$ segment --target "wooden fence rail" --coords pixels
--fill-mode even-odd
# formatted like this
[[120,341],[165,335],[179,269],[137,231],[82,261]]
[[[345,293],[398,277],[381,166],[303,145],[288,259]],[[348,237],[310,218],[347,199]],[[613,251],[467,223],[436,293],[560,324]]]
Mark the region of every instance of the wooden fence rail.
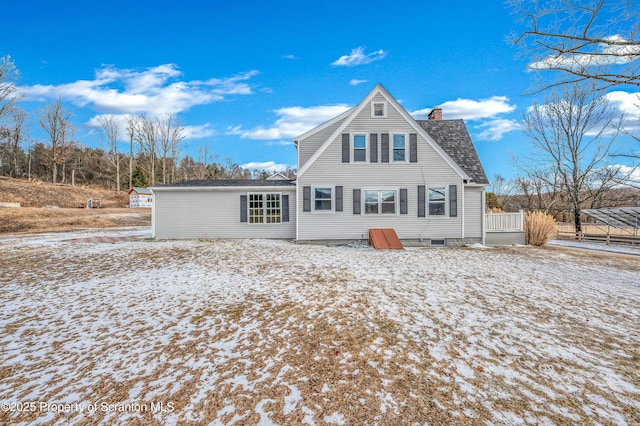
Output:
[[577,236],[575,232],[565,231],[558,231],[558,237],[562,239],[570,239],[580,241],[598,241],[605,242],[606,246],[613,242],[614,243],[640,244],[640,236],[624,235],[600,234],[589,234],[579,233]]

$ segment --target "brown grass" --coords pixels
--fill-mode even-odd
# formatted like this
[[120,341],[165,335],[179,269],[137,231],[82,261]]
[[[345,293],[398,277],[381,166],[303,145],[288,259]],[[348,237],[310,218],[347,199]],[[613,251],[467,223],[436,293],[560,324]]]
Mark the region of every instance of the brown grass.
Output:
[[[131,226],[150,226],[150,209],[125,209],[129,202],[127,191],[114,191],[99,187],[73,186],[66,184],[55,184],[4,177],[0,177],[0,202],[20,203],[21,208],[0,208],[0,233],[55,232],[86,228],[97,228]],[[88,199],[100,199],[102,208],[94,209],[78,208],[86,206]],[[44,208],[45,206],[58,208]]]
[[557,235],[557,229],[555,219],[550,215],[541,211],[535,211],[531,212],[524,212],[525,243],[530,245],[541,246],[545,244]]
[[138,226],[149,226],[151,218],[151,209],[128,209],[122,208],[88,209],[52,208],[22,208],[0,208],[0,233],[22,233],[71,231],[75,229]]
[[[582,223],[582,230],[583,234],[590,235],[607,235],[607,225],[605,224],[595,225],[597,224],[588,224]],[[634,231],[633,228],[622,229],[613,227],[611,227],[609,231],[610,235],[620,235],[627,236],[634,235]],[[575,225],[572,223],[557,223],[558,231],[561,232],[566,232],[575,233]]]
[[20,203],[22,207],[35,207],[54,206],[62,208],[71,208],[84,207],[89,199],[100,199],[103,208],[125,208],[129,202],[127,191],[114,191],[99,187],[75,186],[68,184],[54,184],[37,181],[30,181],[4,177],[0,177],[0,202]]

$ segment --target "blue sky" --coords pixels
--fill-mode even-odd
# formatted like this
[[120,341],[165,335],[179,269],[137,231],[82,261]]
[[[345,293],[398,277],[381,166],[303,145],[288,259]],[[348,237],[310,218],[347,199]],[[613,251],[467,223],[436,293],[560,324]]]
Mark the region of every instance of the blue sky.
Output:
[[[442,106],[444,118],[464,118],[490,180],[495,175],[514,176],[511,154],[520,157],[531,149],[519,126],[523,113],[537,98],[523,95],[533,83],[525,58],[516,59],[517,52],[504,39],[519,27],[502,3],[452,0],[445,2],[409,1],[275,1],[251,2],[185,1],[30,1],[3,4],[3,23],[0,27],[0,56],[10,55],[21,74],[19,84],[26,98],[21,106],[31,112],[30,136],[46,140],[37,124],[36,110],[59,97],[72,112],[78,142],[95,147],[102,143],[97,121],[98,115],[176,112],[188,134],[181,151],[197,158],[197,147],[207,143],[211,152],[247,167],[271,169],[296,165],[293,138],[361,101],[378,82],[419,119],[434,106]],[[616,89],[619,108],[629,108],[633,94]]]

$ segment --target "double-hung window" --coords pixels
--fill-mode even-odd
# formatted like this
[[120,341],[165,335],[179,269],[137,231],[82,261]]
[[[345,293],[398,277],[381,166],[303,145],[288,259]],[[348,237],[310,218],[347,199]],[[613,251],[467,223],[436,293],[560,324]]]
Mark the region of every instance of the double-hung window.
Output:
[[250,193],[248,197],[249,223],[265,223],[269,224],[276,223],[281,223],[281,193]]
[[446,186],[435,186],[433,187],[429,187],[428,198],[428,206],[429,216],[445,216],[446,194]]
[[364,214],[396,214],[397,196],[397,191],[393,190],[364,190]]
[[394,162],[406,162],[406,144],[407,138],[405,134],[393,134],[392,137],[393,148],[393,153],[392,157]]
[[351,137],[353,137],[353,162],[367,162],[367,134],[355,134]]
[[314,211],[325,211],[329,212],[333,210],[332,201],[332,187],[315,187],[313,192],[314,196]]

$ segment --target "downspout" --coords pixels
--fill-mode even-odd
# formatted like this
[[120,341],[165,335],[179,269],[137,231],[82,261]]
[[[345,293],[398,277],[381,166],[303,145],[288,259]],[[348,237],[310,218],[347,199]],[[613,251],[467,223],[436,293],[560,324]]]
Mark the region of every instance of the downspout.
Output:
[[485,245],[486,237],[486,197],[485,190],[486,192],[486,187],[484,187],[481,194],[482,207],[481,214],[482,237],[482,244]]
[[299,241],[299,228],[300,212],[298,208],[299,204],[299,191],[298,193],[299,187],[299,178],[298,173],[300,169],[300,149],[298,140],[293,140],[294,144],[296,148],[297,156],[296,184],[295,195],[296,193],[295,201],[296,223],[296,241]]
[[157,194],[152,190],[154,189],[150,189],[152,193],[152,211],[151,220],[152,234],[152,238],[156,239],[156,200]]

